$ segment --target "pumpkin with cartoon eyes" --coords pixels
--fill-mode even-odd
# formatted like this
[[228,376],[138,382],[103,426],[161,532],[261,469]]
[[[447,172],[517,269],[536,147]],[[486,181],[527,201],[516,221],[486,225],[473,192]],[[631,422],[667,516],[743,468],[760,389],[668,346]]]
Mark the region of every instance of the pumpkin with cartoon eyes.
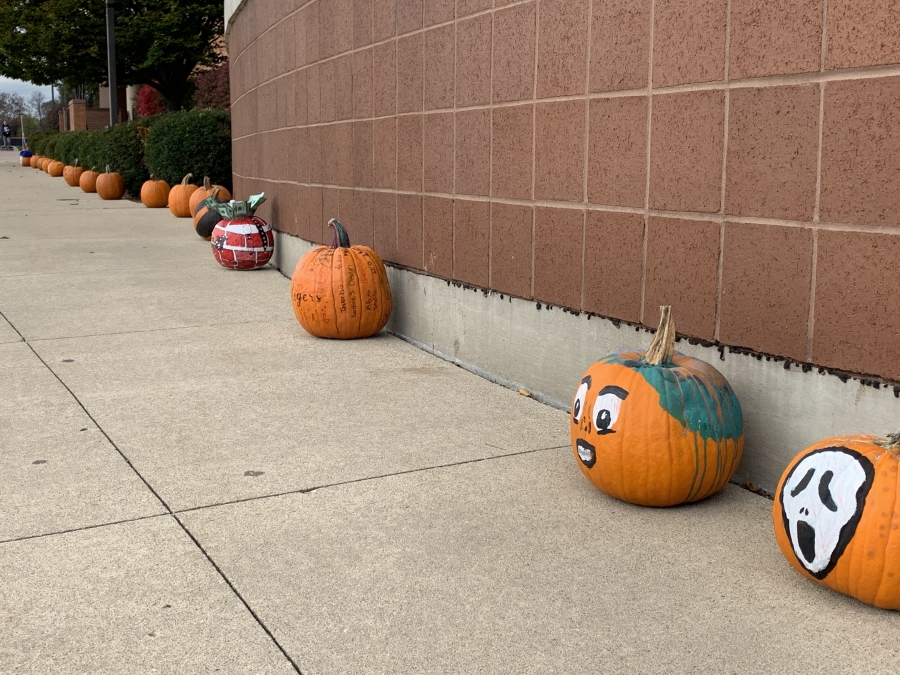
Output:
[[900,610],[900,510],[894,510],[900,491],[900,432],[884,438],[867,435],[836,437],[823,440],[804,450],[789,464],[777,486],[772,512],[776,540],[783,554],[794,568],[803,575],[829,588],[880,608]]
[[668,506],[701,500],[719,491],[733,475],[740,461],[743,445],[743,421],[739,402],[726,379],[707,362],[674,352],[675,332],[669,307],[662,307],[662,318],[656,336],[647,351],[620,352],[603,357],[586,371],[576,392],[570,419],[570,434],[576,462],[586,477],[604,493],[630,503],[651,506]]

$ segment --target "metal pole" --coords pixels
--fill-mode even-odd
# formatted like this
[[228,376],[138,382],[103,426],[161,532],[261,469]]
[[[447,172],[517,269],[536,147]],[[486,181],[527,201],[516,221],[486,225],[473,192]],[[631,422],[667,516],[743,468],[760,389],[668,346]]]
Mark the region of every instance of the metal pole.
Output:
[[115,51],[114,5],[114,0],[107,0],[106,5],[106,19],[108,54],[108,81],[110,102],[109,106],[110,112],[110,129],[116,125],[118,115],[117,104],[116,66]]

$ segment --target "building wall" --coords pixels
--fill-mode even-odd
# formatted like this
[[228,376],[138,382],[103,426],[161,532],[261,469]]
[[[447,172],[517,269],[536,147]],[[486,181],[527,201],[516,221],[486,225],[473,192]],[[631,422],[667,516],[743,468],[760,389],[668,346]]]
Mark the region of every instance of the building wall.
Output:
[[326,220],[337,215],[349,228],[353,242],[374,245],[386,260],[413,270],[518,297],[650,326],[657,322],[659,304],[672,304],[678,330],[685,335],[831,368],[900,381],[900,151],[900,13],[891,3],[820,0],[774,3],[755,0],[315,0],[248,0],[228,10],[236,193],[264,191],[273,197],[265,211],[279,230],[312,242],[330,241]]

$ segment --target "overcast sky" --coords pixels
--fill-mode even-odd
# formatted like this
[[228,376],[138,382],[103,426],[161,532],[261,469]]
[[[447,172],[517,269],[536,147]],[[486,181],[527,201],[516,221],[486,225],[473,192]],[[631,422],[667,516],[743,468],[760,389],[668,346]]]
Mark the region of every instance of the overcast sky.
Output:
[[27,101],[30,95],[35,91],[40,90],[44,95],[48,101],[51,95],[51,86],[37,86],[30,83],[11,79],[4,77],[0,77],[0,93],[4,93],[19,94]]

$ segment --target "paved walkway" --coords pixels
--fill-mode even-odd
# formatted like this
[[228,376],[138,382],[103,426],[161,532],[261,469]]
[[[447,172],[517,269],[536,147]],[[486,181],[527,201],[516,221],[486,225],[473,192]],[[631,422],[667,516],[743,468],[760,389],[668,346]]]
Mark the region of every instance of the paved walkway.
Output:
[[275,270],[232,272],[219,267],[188,221],[126,201],[106,202],[0,155],[0,674],[250,673],[358,674],[369,673],[897,673],[900,656],[900,616],[871,608],[807,582],[789,568],[773,542],[769,501],[733,486],[699,505],[658,511],[607,499],[585,481],[570,455],[566,415],[472,375],[387,335],[353,343],[317,340],[305,335],[291,313],[288,281]]

